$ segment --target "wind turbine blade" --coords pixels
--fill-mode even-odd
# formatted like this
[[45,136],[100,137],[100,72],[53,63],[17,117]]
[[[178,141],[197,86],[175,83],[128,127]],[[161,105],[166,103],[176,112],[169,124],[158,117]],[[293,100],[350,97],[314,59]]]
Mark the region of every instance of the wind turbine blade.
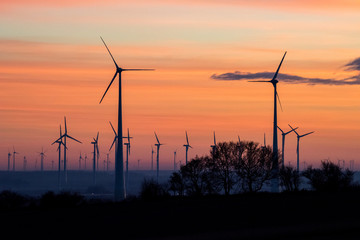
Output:
[[239,135],[238,137],[239,143],[241,143]]
[[153,71],[156,69],[122,69],[122,71]]
[[296,133],[297,136],[299,136],[299,135],[293,127],[289,124],[288,124],[292,130]]
[[278,97],[279,105],[282,112],[283,110],[282,105],[278,94],[276,90],[277,99]]
[[260,81],[247,81],[250,82],[269,82],[270,83],[272,81],[262,81],[258,80]]
[[216,145],[216,144],[215,131],[214,132],[214,145]]
[[308,135],[314,133],[314,131],[307,133],[300,136],[298,137],[303,137]]
[[285,52],[281,61],[277,69],[277,71],[276,71],[272,80],[275,80],[276,79],[281,66],[287,52]]
[[278,126],[276,127],[283,133],[284,133],[282,129]]
[[109,149],[109,153],[110,152],[113,146],[116,141],[116,136],[112,143]]
[[67,133],[67,130],[66,117],[64,116],[65,127],[65,131],[64,135],[68,134]]
[[97,133],[96,142],[98,141],[99,133],[100,132]]
[[109,120],[110,126],[111,124],[112,129],[117,137],[117,134],[111,122]]
[[189,145],[188,135],[187,134],[187,130],[186,133],[186,137],[187,145]]
[[[53,143],[58,143],[63,137],[62,135],[61,137],[54,141],[51,145],[55,144]],[[61,142],[62,142],[62,141],[61,140]]]
[[117,69],[119,68],[115,60],[114,59],[114,58],[111,53],[105,42],[102,38],[100,35],[100,37],[101,39],[104,44],[112,59]]
[[80,143],[82,143],[82,142],[68,135],[66,135],[67,137],[71,139]]
[[156,139],[158,143],[159,144],[160,144],[159,140],[157,136],[156,132],[154,132],[155,134]]
[[60,125],[60,138],[62,136],[61,123]]
[[106,94],[113,82],[118,73],[118,71],[116,71],[115,74],[107,88],[100,101],[99,103],[100,105],[102,101]]

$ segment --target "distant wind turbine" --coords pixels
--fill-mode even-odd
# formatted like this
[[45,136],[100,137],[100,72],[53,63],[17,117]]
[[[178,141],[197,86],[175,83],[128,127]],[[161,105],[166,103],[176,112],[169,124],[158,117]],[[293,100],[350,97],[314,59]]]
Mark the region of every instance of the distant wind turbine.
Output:
[[129,170],[128,165],[129,167],[129,161],[128,161],[130,153],[130,149],[131,145],[130,144],[130,139],[133,137],[130,137],[129,131],[129,127],[127,130],[127,136],[123,137],[124,138],[125,138],[129,141],[123,144],[126,145],[126,167],[125,184],[125,197],[128,190],[128,184],[129,174]]
[[93,141],[90,143],[94,145],[93,160],[93,184],[96,185],[96,159],[97,161],[99,157],[99,153],[98,142],[99,133],[98,131],[96,138],[97,139],[93,138]]
[[11,155],[10,150],[8,150],[8,171],[10,171],[10,167],[11,157],[12,153]]
[[188,138],[187,131],[186,132],[186,144],[182,145],[184,146],[186,151],[185,154],[186,152],[185,157],[185,164],[189,163],[188,162],[188,149],[193,147],[191,146],[190,146]]
[[242,147],[240,138],[238,135],[238,142],[236,146],[239,152],[239,160],[241,163],[242,157]]
[[290,123],[289,125],[291,129],[293,129],[297,136],[297,169],[298,173],[300,169],[299,166],[299,144],[300,138],[301,138],[310,134],[314,133],[314,131],[306,133],[307,134],[299,135],[293,127],[291,127]]
[[[115,200],[117,201],[125,199],[125,195],[123,169],[123,141],[122,137],[119,137],[117,143],[117,149],[115,152],[116,156],[115,157]],[[123,71],[144,71],[155,70],[153,69],[124,69],[119,67],[112,55],[104,40],[100,37],[112,59],[114,63],[116,68],[116,72],[101,99],[100,102],[101,103],[117,75],[119,76],[119,86],[118,109],[118,136],[123,136],[122,125],[122,99],[121,76]]]
[[14,146],[13,148],[13,171],[15,171],[15,155],[20,153],[16,152]]
[[159,156],[160,146],[164,144],[161,144],[156,133],[156,131],[155,133],[154,131],[157,142],[155,145],[157,148],[157,183],[159,180]]
[[[66,117],[64,117],[65,128],[65,132],[64,133],[58,140],[62,139],[62,141],[64,145],[64,171],[65,185],[67,182],[67,161],[66,157],[67,145],[66,147],[67,142],[67,138],[68,138],[75,141],[79,143],[83,143],[78,140],[74,138],[69,135],[68,136],[67,130]],[[55,143],[57,140],[54,142]]]
[[55,141],[50,145],[52,145],[56,143],[58,144],[58,149],[57,147],[58,155],[58,187],[60,191],[61,187],[61,145],[64,145],[65,149],[66,147],[62,140],[62,135],[61,124],[60,126],[60,135],[59,135],[60,137]]
[[[252,82],[267,82],[272,84],[274,88],[274,111],[273,132],[273,155],[272,160],[273,166],[272,171],[274,175],[274,176],[278,176],[279,171],[278,154],[278,148],[277,127],[277,98],[279,98],[276,87],[278,82],[277,77],[279,71],[283,61],[287,52],[285,52],[281,61],[271,81],[249,81]],[[279,190],[279,179],[278,177],[274,177],[271,182],[271,191],[274,192],[278,192]],[[280,106],[281,108],[281,104],[279,99]]]
[[174,171],[176,171],[176,156],[177,150],[175,150],[174,153]]
[[285,146],[284,148],[285,144],[285,136],[298,128],[298,127],[287,132],[284,132],[278,125],[278,129],[281,131],[282,135],[282,159],[281,163],[283,167],[285,166],[284,163],[284,152]]
[[212,152],[213,156],[214,157],[216,150],[216,143],[215,130],[213,134],[214,136],[214,141],[213,145],[209,146],[212,148]]
[[151,146],[152,150],[151,155],[151,171],[153,171],[153,156],[155,152],[153,148],[153,146]]
[[42,151],[37,153],[39,154],[41,158],[41,163],[40,161],[41,167],[41,173],[44,169],[44,156],[47,156],[45,154],[46,150],[45,153],[42,146]]
[[83,158],[82,157],[81,153],[80,151],[79,162],[79,170],[81,170],[81,163]]
[[26,156],[24,156],[23,161],[23,171],[26,171],[27,161]]

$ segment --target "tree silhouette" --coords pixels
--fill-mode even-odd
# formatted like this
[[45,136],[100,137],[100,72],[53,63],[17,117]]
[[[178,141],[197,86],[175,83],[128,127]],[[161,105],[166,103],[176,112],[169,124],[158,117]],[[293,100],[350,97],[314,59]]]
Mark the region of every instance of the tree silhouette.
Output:
[[272,178],[271,172],[272,166],[272,151],[270,147],[260,147],[258,143],[250,141],[251,142],[243,142],[244,150],[241,157],[238,157],[238,161],[235,167],[236,172],[240,179],[242,190],[245,192],[256,192],[262,189],[264,183]]
[[353,179],[354,172],[350,171],[349,169],[343,170],[336,164],[329,161],[322,161],[320,169],[314,169],[310,166],[303,172],[303,176],[309,179],[309,183],[315,190],[320,191],[336,191],[343,190],[350,187],[352,183]]
[[233,188],[237,182],[237,175],[235,171],[235,165],[239,158],[239,152],[237,146],[234,142],[221,142],[216,145],[215,152],[212,151],[213,155],[213,158],[209,158],[207,164],[213,184],[213,185],[223,189],[225,195],[229,195]]
[[280,184],[284,189],[286,191],[297,191],[299,190],[300,182],[301,184],[300,176],[299,172],[294,168],[290,166],[282,166],[280,169],[279,174]]

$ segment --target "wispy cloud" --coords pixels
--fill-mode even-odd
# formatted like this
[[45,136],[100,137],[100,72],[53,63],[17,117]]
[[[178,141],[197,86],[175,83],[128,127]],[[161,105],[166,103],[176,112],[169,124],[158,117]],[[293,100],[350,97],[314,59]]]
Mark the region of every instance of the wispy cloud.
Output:
[[[295,75],[290,74],[278,73],[277,79],[283,82],[294,84],[322,85],[360,85],[360,74],[356,75],[346,78],[342,79],[326,78],[312,78]],[[248,72],[234,71],[236,72],[231,72],[220,74],[214,74],[210,77],[215,80],[234,81],[259,80],[271,80],[274,75],[274,72],[260,72],[254,73]],[[360,71],[360,57],[342,66],[348,71]]]

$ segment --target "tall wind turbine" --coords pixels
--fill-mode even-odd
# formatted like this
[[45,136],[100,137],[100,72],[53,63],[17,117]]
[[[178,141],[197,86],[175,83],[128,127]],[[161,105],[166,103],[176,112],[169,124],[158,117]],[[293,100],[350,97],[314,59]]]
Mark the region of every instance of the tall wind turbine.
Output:
[[[279,71],[283,61],[287,52],[285,52],[281,61],[271,81],[249,81],[252,82],[267,82],[272,84],[274,88],[274,111],[273,132],[273,158],[272,156],[273,167],[272,171],[274,175],[274,176],[278,176],[279,171],[278,154],[278,148],[277,127],[277,98],[279,98],[276,87],[278,82],[277,77]],[[272,192],[278,192],[279,190],[279,179],[278,177],[274,177],[271,182],[271,188]]]
[[10,153],[10,149],[8,152],[8,171],[10,171],[10,167],[11,155],[13,154]]
[[284,163],[284,151],[285,147],[284,149],[285,143],[285,136],[290,133],[297,129],[298,127],[287,132],[284,132],[278,125],[278,129],[281,131],[282,135],[282,159],[281,163],[283,167],[285,166]]
[[47,156],[45,154],[46,150],[44,153],[43,147],[41,152],[38,152],[41,158],[41,165],[40,163],[41,167],[41,173],[44,169],[44,166],[43,168],[44,162],[44,156]]
[[159,154],[160,146],[164,144],[161,144],[157,136],[156,131],[155,133],[154,131],[157,142],[155,145],[157,148],[157,183],[159,179]]
[[15,171],[15,155],[20,153],[16,152],[14,146],[13,148],[13,171]]
[[112,55],[104,40],[100,37],[112,59],[114,63],[116,68],[116,72],[101,99],[100,102],[101,103],[110,87],[117,75],[119,76],[119,87],[118,110],[118,130],[117,132],[119,137],[117,143],[117,147],[115,159],[115,200],[117,201],[125,199],[124,185],[123,166],[123,142],[122,135],[123,137],[122,126],[122,100],[121,75],[123,71],[142,71],[155,70],[153,69],[124,69],[119,67]]
[[216,147],[216,143],[215,130],[213,136],[214,134],[214,141],[213,145],[209,146],[212,148],[212,152],[213,156],[215,155]]
[[[79,143],[83,143],[78,140],[74,138],[69,135],[68,136],[67,130],[66,117],[64,117],[65,128],[65,132],[64,133],[58,140],[62,139],[62,141],[64,145],[64,171],[65,185],[67,182],[67,165],[66,154],[67,148],[66,144],[67,142],[67,138],[71,139]],[[56,142],[55,140],[54,144]]]
[[299,144],[300,138],[301,138],[310,134],[314,133],[314,131],[306,133],[307,134],[299,135],[296,131],[296,127],[295,129],[290,126],[290,123],[289,125],[292,130],[293,128],[294,133],[295,132],[297,136],[297,170],[299,173],[299,168],[300,170],[299,165]]
[[129,127],[127,130],[127,136],[123,137],[124,138],[125,138],[129,141],[123,144],[126,145],[126,167],[125,184],[125,197],[128,189],[128,178],[129,180],[128,176],[129,172],[128,166],[129,162],[128,160],[130,153],[130,149],[131,145],[130,144],[130,139],[133,137],[130,137],[129,131]]
[[193,147],[189,145],[188,135],[187,134],[187,130],[186,132],[186,141],[187,143],[182,146],[184,146],[186,151],[185,158],[185,164],[189,163],[188,162],[188,149]]
[[81,153],[80,151],[79,162],[79,170],[81,170],[81,163],[83,158],[82,157]]
[[93,184],[96,185],[96,161],[99,157],[99,153],[98,142],[99,133],[98,131],[96,138],[97,139],[93,138],[94,141],[93,141],[90,143],[94,145],[93,160]]

